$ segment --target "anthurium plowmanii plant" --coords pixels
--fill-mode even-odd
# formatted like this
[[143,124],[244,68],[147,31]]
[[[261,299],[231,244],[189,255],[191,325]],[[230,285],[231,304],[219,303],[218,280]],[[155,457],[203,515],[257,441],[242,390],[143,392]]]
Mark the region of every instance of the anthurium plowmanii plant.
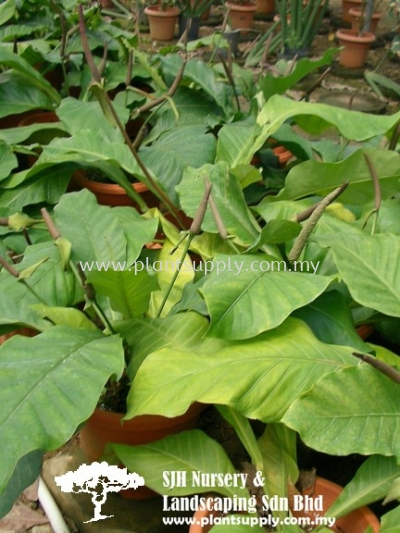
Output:
[[[67,97],[57,109],[69,138],[56,138],[43,148],[32,170],[13,173],[13,153],[5,144],[10,173],[2,178],[1,229],[0,316],[1,334],[25,325],[39,332],[32,338],[19,335],[6,340],[0,348],[1,449],[0,476],[4,513],[15,498],[15,479],[21,489],[40,465],[40,453],[62,446],[94,411],[107,380],[129,380],[125,419],[146,413],[173,416],[184,413],[193,401],[216,404],[245,440],[256,467],[264,470],[265,453],[249,432],[248,419],[258,419],[269,424],[264,441],[287,439],[287,457],[291,457],[294,431],[312,448],[339,455],[357,452],[372,457],[351,493],[360,505],[388,493],[397,499],[398,409],[397,356],[380,346],[367,344],[358,337],[355,326],[366,322],[395,321],[399,318],[398,229],[399,156],[395,149],[381,148],[385,139],[396,149],[395,127],[400,115],[378,117],[272,96],[266,102],[262,94],[256,95],[250,112],[213,130],[201,126],[202,140],[208,148],[206,161],[185,161],[170,182],[147,152],[149,171],[140,166],[115,123],[126,110],[105,106],[108,127],[101,121],[82,134],[70,114],[75,104]],[[128,174],[157,187],[172,206],[178,207],[194,221],[189,230],[179,230],[155,209],[140,215],[131,207],[101,207],[89,191],[51,193],[55,180],[49,178],[38,196],[31,195],[33,181],[47,171],[53,175],[59,163],[104,169],[118,182]],[[247,187],[263,177],[250,161],[272,135],[279,133],[307,156],[290,170],[280,193],[249,208],[243,195]],[[288,121],[315,135],[333,126],[342,138],[341,146],[305,142],[287,131]],[[138,451],[114,450],[145,477],[149,485],[159,490],[159,474],[136,462]],[[294,459],[287,459],[287,470],[278,487],[283,494],[296,475]],[[161,113],[160,141],[173,139],[174,124]],[[371,488],[372,471],[382,480],[378,491],[367,490],[363,501],[357,496],[360,486]],[[164,158],[163,168],[172,170],[178,154]],[[102,104],[109,105],[98,81],[94,88]],[[145,245],[159,239],[162,247],[154,252]],[[211,443],[199,436],[198,453]],[[202,261],[192,264],[187,252],[198,254]],[[350,504],[345,501],[334,513],[348,512]],[[173,443],[184,453],[186,444]],[[102,131],[108,142],[100,142]],[[177,438],[191,439],[190,433]]]

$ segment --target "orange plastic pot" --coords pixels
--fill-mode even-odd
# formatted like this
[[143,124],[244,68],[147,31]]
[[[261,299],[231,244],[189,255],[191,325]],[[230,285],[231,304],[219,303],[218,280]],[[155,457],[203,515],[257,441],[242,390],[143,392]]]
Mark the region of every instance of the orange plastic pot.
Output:
[[[199,416],[205,406],[195,402],[185,414],[172,418],[155,415],[144,415],[122,422],[122,414],[96,409],[83,428],[80,433],[80,445],[85,452],[89,461],[96,461],[102,456],[107,443],[116,443],[130,445],[138,445],[147,444],[161,439],[169,435],[175,434],[185,430],[192,429],[197,426]],[[143,487],[136,490],[131,489],[123,492],[123,497],[134,499],[144,499],[157,495],[148,487]]]
[[163,9],[158,5],[145,7],[144,13],[148,16],[150,29],[150,35],[153,40],[162,41],[169,41],[174,38],[176,21],[180,13],[179,9],[175,7],[167,7]]
[[[339,518],[331,529],[334,533],[363,533],[370,526],[372,529],[373,533],[378,533],[380,526],[379,521],[369,508],[365,506],[355,510],[348,515],[344,517]],[[342,491],[342,487],[330,481],[321,478],[317,478],[313,498],[322,495],[324,509],[321,514],[325,513]],[[202,525],[211,519],[211,515],[215,516],[218,514],[208,510],[198,510],[194,515],[194,523],[190,526],[189,533],[208,533],[213,525]],[[308,517],[313,521],[318,513],[310,512],[298,512],[292,511],[293,517]]]
[[[352,29],[358,32],[360,31],[360,24],[364,24],[364,17],[362,12],[360,8],[351,8],[349,11],[349,15],[351,19]],[[377,27],[379,22],[382,17],[382,13],[378,12],[374,12],[371,19],[370,28],[370,32],[376,35],[377,31]]]
[[[71,180],[70,190],[80,190],[85,188],[91,191],[96,197],[99,204],[115,207],[116,206],[129,206],[138,207],[134,200],[129,197],[124,189],[117,184],[107,183],[102,183],[91,180],[86,177],[86,172],[79,170],[74,173],[74,174]],[[147,187],[142,183],[132,183],[132,187],[142,196],[148,207],[159,207],[159,201],[157,197],[151,193]]]
[[364,67],[371,43],[375,41],[375,34],[368,32],[363,32],[360,36],[357,31],[353,30],[339,29],[336,34],[339,44],[342,48],[339,53],[339,64],[344,67],[351,69],[359,69]]
[[246,30],[251,29],[255,12],[256,12],[256,5],[251,3],[247,4],[232,4],[228,2],[224,5],[229,9],[229,17],[230,25],[233,30],[238,29],[242,30]]

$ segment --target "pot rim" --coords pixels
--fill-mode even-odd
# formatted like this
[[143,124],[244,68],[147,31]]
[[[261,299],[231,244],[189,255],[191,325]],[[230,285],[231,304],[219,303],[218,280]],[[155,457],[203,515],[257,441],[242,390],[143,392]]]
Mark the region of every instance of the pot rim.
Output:
[[370,32],[364,32],[360,36],[358,31],[349,29],[339,29],[336,33],[336,37],[340,40],[347,42],[362,44],[369,44],[375,41],[376,38],[374,34]]
[[[349,9],[348,13],[356,17],[361,17],[362,13],[361,9],[357,7],[354,7]],[[372,15],[372,19],[378,19],[378,20],[382,17],[382,13],[380,12],[374,12]]]
[[178,7],[174,6],[165,7],[164,9],[160,9],[161,5],[162,4],[156,4],[158,5],[147,6],[144,10],[145,14],[148,15],[158,17],[165,17],[178,16],[181,12],[181,11]]

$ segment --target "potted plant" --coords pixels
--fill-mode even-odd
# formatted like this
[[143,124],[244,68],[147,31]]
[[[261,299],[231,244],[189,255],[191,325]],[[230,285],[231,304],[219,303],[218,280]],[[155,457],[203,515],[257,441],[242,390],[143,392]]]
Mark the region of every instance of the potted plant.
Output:
[[[197,292],[190,291],[186,306],[178,309],[201,309],[211,317],[207,334],[180,350],[168,348],[151,353],[138,369],[132,390],[130,415],[149,413],[182,413],[194,400],[221,406],[242,439],[257,471],[263,471],[271,483],[276,482],[270,462],[272,454],[255,452],[244,426],[248,424],[245,417],[262,420],[272,432],[276,423],[299,432],[301,439],[313,448],[334,455],[357,453],[371,456],[352,484],[329,512],[329,516],[341,516],[355,508],[385,496],[398,475],[398,449],[392,438],[396,423],[394,417],[387,418],[388,410],[396,412],[398,373],[394,370],[399,358],[376,345],[362,345],[356,334],[341,340],[333,332],[334,316],[352,323],[347,297],[352,299],[353,317],[387,315],[398,316],[398,308],[387,299],[400,280],[389,272],[382,278],[376,259],[385,256],[398,240],[398,235],[385,234],[383,219],[377,227],[376,213],[363,196],[366,190],[379,211],[381,201],[371,184],[383,181],[387,166],[371,164],[372,151],[359,150],[337,164],[308,161],[298,165],[290,171],[284,188],[278,196],[265,199],[255,210],[267,222],[262,239],[254,237],[254,246],[249,245],[251,226],[244,223],[246,210],[238,212],[238,206],[243,205],[232,189],[234,183],[225,168],[221,157],[215,168],[196,172],[189,171],[179,187],[182,204],[189,215],[194,206],[193,196],[201,191],[205,174],[211,177],[217,206],[227,227],[235,228],[236,246],[245,247],[247,252],[235,256],[220,254],[214,259],[214,273],[199,282]],[[255,260],[263,258],[267,262],[277,258],[276,238],[285,244],[278,249],[290,260],[320,258],[319,274],[332,276],[333,286],[293,312],[279,307],[286,319],[278,318],[275,306],[255,313],[256,300],[251,297],[251,291],[262,301],[264,285],[274,277],[279,291],[278,272],[262,276],[251,272]],[[170,443],[164,440],[153,449],[154,461],[149,461],[148,451],[114,446],[120,460],[149,480],[149,485],[161,492],[163,480],[159,465],[164,467],[169,445],[180,454],[170,470],[184,470],[189,462],[193,471],[220,472],[210,458],[217,452],[195,452],[186,433]],[[304,128],[309,122],[303,113],[315,113],[326,125],[336,123],[344,134],[350,135],[351,121],[360,115],[346,110],[346,126],[328,106],[302,104],[273,96],[266,104],[257,122],[265,135],[275,128],[280,106],[286,117],[298,117]],[[252,150],[245,146],[238,154],[238,146],[251,135],[250,127],[241,135],[233,125],[227,125],[224,133],[220,132],[220,154],[231,164],[244,164]],[[321,170],[334,171],[336,185],[346,166],[354,164],[360,169],[352,179],[353,191],[341,186],[333,193],[333,174],[320,183]],[[314,213],[294,242],[286,222],[304,220],[310,213]],[[360,440],[359,433],[367,420],[384,428],[377,443],[372,427]],[[294,482],[293,461],[284,462],[281,454],[275,464]],[[235,209],[232,217],[222,207],[226,190],[235,195]],[[238,274],[234,283],[226,265],[242,260],[242,274]],[[385,150],[379,154],[391,161],[392,171],[398,163],[398,154]],[[367,402],[363,391],[367,383],[380,393]],[[288,489],[288,478],[283,484],[268,490],[268,494],[284,494]],[[285,290],[291,300],[297,294],[288,284],[295,280],[286,273]],[[396,177],[385,192],[386,203],[398,186]],[[326,203],[340,193],[342,203],[329,209]],[[384,471],[379,496],[375,492],[375,477]],[[330,326],[320,323],[329,308],[332,312]],[[293,435],[285,445],[277,444],[275,448],[286,455]],[[211,218],[206,215],[203,227],[216,232]],[[311,228],[316,228],[316,232],[309,245],[303,246]],[[305,297],[307,278],[300,275],[301,294]],[[351,333],[343,321],[336,334]],[[315,204],[315,193],[332,192]],[[369,135],[375,135],[375,123],[371,116]],[[351,396],[339,395],[344,382]],[[174,493],[181,496],[189,489],[186,485]],[[203,450],[201,438],[197,433],[193,438]],[[354,275],[355,263],[364,270]],[[272,285],[264,292],[272,299]],[[357,215],[353,212],[355,204],[362,208]],[[282,222],[279,238],[274,232]],[[335,300],[341,311],[330,307]],[[317,222],[325,205],[327,211]],[[364,227],[360,222],[371,216]],[[334,437],[341,430],[341,441]],[[199,487],[189,486],[196,493]],[[263,141],[260,137],[253,148]],[[281,306],[286,298],[279,298]],[[365,362],[360,365],[359,355]]]
[[303,57],[309,54],[312,42],[318,31],[328,3],[324,0],[313,0],[306,2],[286,1],[280,0],[276,3],[279,19],[279,28],[281,36],[281,53],[289,58],[298,57]]
[[152,39],[162,41],[171,41],[174,37],[176,23],[181,10],[171,2],[165,0],[160,3],[156,1],[147,6],[144,11],[148,17],[150,26],[150,35]]
[[360,22],[360,26],[357,30],[353,29],[349,30],[345,29],[339,29],[336,34],[339,44],[343,47],[340,52],[339,57],[339,64],[345,68],[356,69],[360,69],[364,67],[371,43],[375,41],[375,36],[372,32],[364,30],[364,27],[369,27],[371,23],[373,11],[374,0],[369,0],[361,3],[361,18],[363,22]]
[[179,0],[178,5],[181,11],[179,18],[179,33],[181,37],[188,26],[188,40],[196,40],[199,36],[200,22],[208,11],[209,12],[212,2],[211,0]]
[[225,4],[228,10],[228,20],[231,27],[234,30],[238,29],[243,30],[247,30],[251,29],[254,16],[256,10],[256,6],[254,2],[243,0],[237,0],[230,2],[226,2]]

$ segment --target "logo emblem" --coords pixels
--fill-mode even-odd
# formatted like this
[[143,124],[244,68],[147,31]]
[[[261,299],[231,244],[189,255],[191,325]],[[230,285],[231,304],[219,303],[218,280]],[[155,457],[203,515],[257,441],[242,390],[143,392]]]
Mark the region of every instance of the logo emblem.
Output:
[[88,465],[83,463],[76,471],[69,471],[62,475],[55,477],[55,481],[62,491],[68,493],[88,493],[92,495],[91,500],[94,506],[94,517],[84,523],[110,518],[115,515],[103,515],[101,511],[103,504],[106,502],[108,493],[115,492],[131,488],[136,489],[140,486],[144,486],[145,482],[144,478],[136,473],[129,473],[126,468],[121,468],[115,465],[111,465],[105,462],[94,462]]

